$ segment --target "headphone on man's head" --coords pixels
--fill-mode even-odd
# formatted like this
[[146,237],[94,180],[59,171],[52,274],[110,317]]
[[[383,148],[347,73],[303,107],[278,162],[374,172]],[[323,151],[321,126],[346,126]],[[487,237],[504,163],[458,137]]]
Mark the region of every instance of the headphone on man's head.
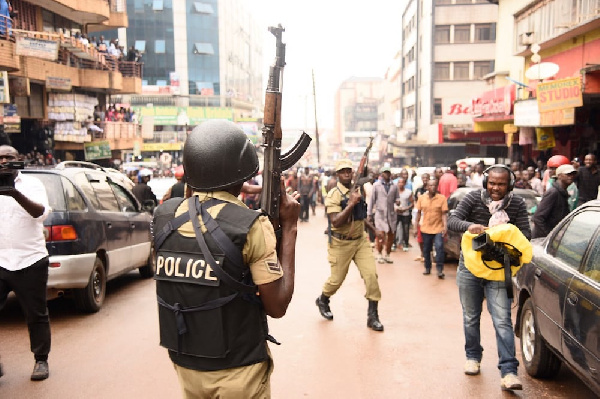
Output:
[[501,168],[508,171],[509,173],[510,178],[508,186],[508,190],[509,192],[513,190],[515,183],[516,177],[513,171],[507,166],[503,164],[496,164],[491,166],[484,170],[483,175],[483,188],[487,190],[487,186],[489,174],[490,170],[496,168]]

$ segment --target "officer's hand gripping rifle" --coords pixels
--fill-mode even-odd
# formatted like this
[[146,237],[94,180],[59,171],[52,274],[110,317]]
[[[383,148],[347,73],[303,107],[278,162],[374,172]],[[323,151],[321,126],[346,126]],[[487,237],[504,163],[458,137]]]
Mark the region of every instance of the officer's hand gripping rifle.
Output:
[[262,192],[261,199],[261,208],[269,217],[275,229],[279,228],[280,183],[282,170],[286,170],[298,162],[309,146],[311,139],[304,131],[300,138],[288,152],[282,155],[281,150],[282,135],[281,122],[281,114],[283,71],[285,64],[285,45],[282,41],[282,33],[286,30],[280,25],[276,27],[269,27],[269,31],[276,37],[276,56],[274,64],[270,67],[268,83],[265,98],[263,137],[264,159]]

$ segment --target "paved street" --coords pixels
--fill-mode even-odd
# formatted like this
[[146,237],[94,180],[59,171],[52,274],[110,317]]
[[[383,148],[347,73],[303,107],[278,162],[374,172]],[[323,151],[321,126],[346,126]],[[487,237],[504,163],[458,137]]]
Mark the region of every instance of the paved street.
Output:
[[[380,317],[386,332],[378,333],[366,328],[367,302],[364,298],[364,287],[356,268],[352,266],[346,282],[330,302],[335,318],[331,323],[320,316],[314,302],[329,271],[326,253],[325,219],[322,208],[317,208],[318,214],[307,223],[300,223],[297,256],[296,290],[287,314],[283,319],[270,321],[271,332],[283,345],[270,347],[276,363],[272,381],[274,398],[528,398],[591,398],[595,397],[570,371],[563,369],[555,381],[541,381],[528,378],[522,366],[519,371],[525,390],[513,394],[500,391],[494,333],[490,319],[485,310],[482,322],[482,343],[485,349],[481,376],[468,377],[462,373],[464,358],[461,313],[455,280],[456,263],[446,264],[446,280],[422,275],[422,264],[413,260],[419,254],[416,244],[408,253],[396,252],[392,254],[393,264],[377,265],[383,297],[380,307]],[[177,379],[165,350],[158,346],[157,308],[153,281],[140,279],[137,271],[110,283],[105,306],[97,315],[83,315],[74,310],[71,302],[61,299],[50,303],[53,343],[50,359],[50,378],[43,382],[31,382],[29,378],[33,365],[26,327],[17,303],[13,298],[0,314],[0,356],[6,373],[0,380],[0,398],[180,398]]]

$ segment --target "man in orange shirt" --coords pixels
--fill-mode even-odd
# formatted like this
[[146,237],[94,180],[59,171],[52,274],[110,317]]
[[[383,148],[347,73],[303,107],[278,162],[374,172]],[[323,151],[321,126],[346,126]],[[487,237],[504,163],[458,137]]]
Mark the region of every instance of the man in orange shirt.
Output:
[[[443,272],[444,262],[443,238],[446,234],[447,228],[447,219],[448,207],[446,198],[444,195],[437,193],[438,180],[429,180],[427,187],[428,193],[420,196],[417,202],[417,228],[420,228],[421,233],[423,240],[423,249],[425,269],[423,275],[430,275],[432,266],[431,253],[432,247],[435,246],[437,271],[439,280],[445,277]],[[423,218],[421,222],[421,214],[423,214]]]

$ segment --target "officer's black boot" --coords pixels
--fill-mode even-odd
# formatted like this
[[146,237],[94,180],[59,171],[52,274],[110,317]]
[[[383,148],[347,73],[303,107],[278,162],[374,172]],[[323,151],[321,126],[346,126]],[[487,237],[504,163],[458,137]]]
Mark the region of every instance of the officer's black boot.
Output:
[[318,306],[320,313],[325,319],[329,320],[333,320],[333,315],[329,306],[330,298],[326,296],[322,293],[316,300],[316,305]]
[[378,315],[378,301],[369,301],[367,326],[372,329],[376,331],[383,331],[384,329],[383,325],[380,323]]

